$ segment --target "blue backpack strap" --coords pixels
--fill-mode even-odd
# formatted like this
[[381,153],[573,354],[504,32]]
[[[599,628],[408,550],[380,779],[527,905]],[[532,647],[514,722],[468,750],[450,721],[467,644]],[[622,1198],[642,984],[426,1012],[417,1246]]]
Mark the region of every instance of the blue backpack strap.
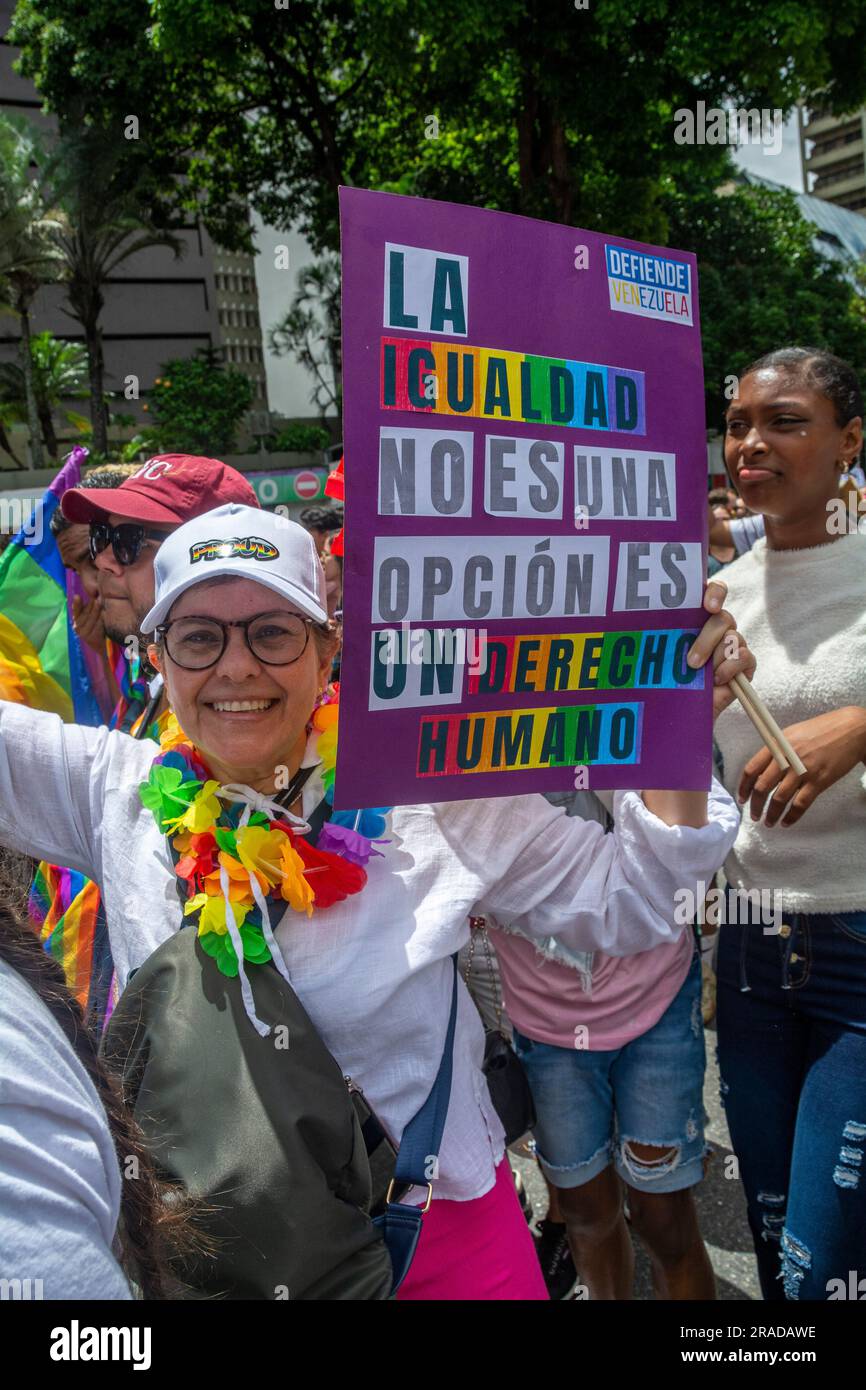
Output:
[[[450,1011],[443,1052],[436,1078],[424,1104],[404,1129],[385,1212],[373,1222],[380,1229],[391,1259],[394,1272],[392,1294],[396,1293],[409,1270],[421,1232],[422,1215],[429,1209],[432,1198],[432,1181],[438,1174],[438,1158],[449,1105],[453,1066],[453,1048],[456,1025],[458,993],[457,954],[452,957],[453,977]],[[427,1198],[422,1207],[389,1200],[395,1183],[427,1187]]]

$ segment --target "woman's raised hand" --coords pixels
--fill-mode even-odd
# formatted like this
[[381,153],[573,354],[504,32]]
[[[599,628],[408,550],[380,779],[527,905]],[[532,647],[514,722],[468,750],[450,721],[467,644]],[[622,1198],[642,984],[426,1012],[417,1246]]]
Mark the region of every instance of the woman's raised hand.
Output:
[[740,673],[750,680],[756,668],[756,659],[737,630],[734,616],[723,607],[728,588],[722,580],[714,579],[708,583],[704,594],[703,607],[710,615],[688,653],[687,664],[693,668],[700,668],[713,659],[713,720],[736,698],[729,682]]

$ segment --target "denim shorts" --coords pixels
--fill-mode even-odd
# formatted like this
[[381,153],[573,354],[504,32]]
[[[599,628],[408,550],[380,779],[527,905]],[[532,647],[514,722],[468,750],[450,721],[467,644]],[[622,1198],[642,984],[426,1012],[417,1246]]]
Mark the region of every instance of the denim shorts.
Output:
[[[703,1094],[705,1050],[701,1008],[701,966],[697,951],[687,976],[676,997],[654,1027],[617,1050],[601,1051],[570,1049],[535,1041],[514,1030],[514,1046],[526,1069],[538,1114],[535,1135],[538,1159],[547,1178],[557,1188],[575,1188],[585,1185],[613,1162],[619,1176],[631,1187],[648,1192],[667,1193],[688,1188],[701,1181],[705,1151]],[[652,1165],[635,1159],[628,1148],[629,1142],[675,1151],[669,1159]]]

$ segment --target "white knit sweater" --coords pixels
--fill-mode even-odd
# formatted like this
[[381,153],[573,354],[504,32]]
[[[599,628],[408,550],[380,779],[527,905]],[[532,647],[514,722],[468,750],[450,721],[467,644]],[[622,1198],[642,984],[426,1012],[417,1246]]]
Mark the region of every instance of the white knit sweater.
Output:
[[[729,590],[726,604],[758,660],[754,685],[782,728],[851,705],[866,706],[866,535],[853,534],[811,549],[769,550],[765,539],[723,571]],[[730,883],[736,887],[774,890],[784,908],[793,912],[830,913],[866,909],[866,777],[862,763],[820,795],[795,827],[770,829],[752,820],[746,805],[739,834],[724,868]],[[724,783],[734,796],[745,764],[764,743],[737,701],[716,722],[715,733],[724,761]]]

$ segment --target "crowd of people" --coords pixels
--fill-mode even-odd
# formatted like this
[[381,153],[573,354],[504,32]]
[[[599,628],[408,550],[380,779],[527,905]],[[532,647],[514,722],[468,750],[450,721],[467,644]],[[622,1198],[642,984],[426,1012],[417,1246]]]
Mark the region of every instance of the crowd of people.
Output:
[[[706,1171],[701,955],[715,946],[720,1078],[765,1300],[825,1300],[830,1282],[864,1266],[866,1226],[866,528],[830,531],[827,511],[861,456],[864,407],[856,372],[824,351],[786,347],[744,371],[726,413],[725,462],[732,488],[711,493],[706,619],[688,661],[712,672],[716,773],[710,791],[584,791],[386,808],[333,809],[343,568],[337,509],[312,507],[296,522],[261,509],[246,478],[218,460],[166,453],[134,470],[95,469],[64,495],[52,528],[62,559],[86,590],[72,614],[76,634],[98,654],[115,707],[105,724],[90,727],[23,704],[0,700],[0,1277],[40,1276],[47,1298],[508,1300],[565,1298],[578,1280],[591,1300],[632,1297],[635,1230],[649,1253],[657,1298],[713,1299],[716,1287],[693,1196]],[[782,767],[733,694],[734,677],[753,678],[807,771]],[[533,1232],[506,1146],[530,1130],[550,1200]],[[718,882],[726,893],[716,947],[703,912],[683,921],[676,901]]]

